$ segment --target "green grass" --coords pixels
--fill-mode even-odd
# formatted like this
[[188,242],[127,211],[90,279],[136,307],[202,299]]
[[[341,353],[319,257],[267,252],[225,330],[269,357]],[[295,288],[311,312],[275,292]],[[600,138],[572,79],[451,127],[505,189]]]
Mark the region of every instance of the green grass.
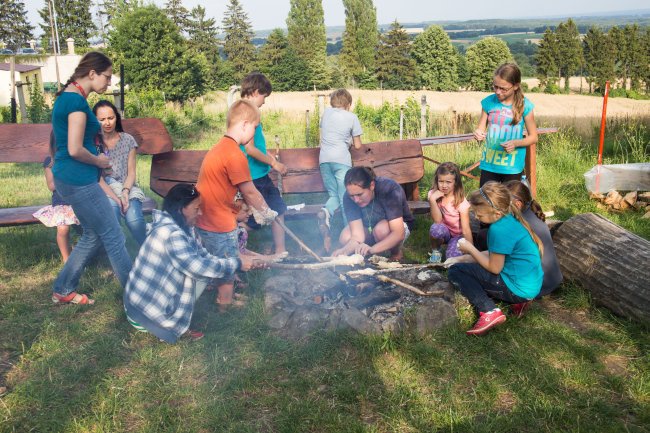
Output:
[[[499,329],[482,338],[469,338],[462,332],[476,319],[464,298],[457,296],[459,324],[425,336],[389,336],[367,337],[346,333],[317,333],[305,341],[293,342],[278,337],[266,326],[261,285],[267,274],[261,271],[251,274],[251,304],[244,310],[218,315],[209,292],[200,299],[193,325],[207,334],[202,341],[165,345],[150,335],[136,332],[125,322],[120,289],[104,256],[95,260],[82,276],[81,291],[92,292],[98,303],[91,308],[55,307],[49,302],[50,287],[61,265],[52,230],[39,226],[0,229],[0,385],[0,432],[475,432],[580,432],[648,432],[650,423],[650,335],[647,328],[594,307],[586,291],[567,283],[555,294],[535,305],[523,320],[510,320]],[[544,209],[552,209],[561,220],[582,212],[600,212],[586,196],[582,174],[592,166],[596,156],[590,138],[577,135],[574,128],[563,128],[561,133],[543,138],[538,148],[539,197]],[[0,164],[0,207],[47,202],[48,195],[39,165]],[[427,147],[424,152],[436,160],[453,160],[466,167],[477,159],[480,150],[476,144]],[[298,147],[305,128],[298,122],[281,124],[281,118],[267,115],[264,120],[268,138],[285,133],[282,143],[290,144],[293,130]],[[186,148],[208,148],[223,132],[217,125],[175,138]],[[407,259],[423,261],[427,250],[426,230],[429,221],[419,217],[416,231],[407,244]],[[650,238],[650,224],[636,213],[606,216],[646,239]],[[138,177],[148,194],[149,157],[138,158]],[[607,155],[607,162],[619,162],[624,156],[613,147]],[[294,222],[292,226],[302,235],[314,230],[311,226]],[[433,166],[428,163],[422,189],[431,182]],[[364,125],[369,137],[387,138]],[[251,240],[258,245],[266,240],[259,233]],[[470,192],[476,184],[468,181],[466,188]]]

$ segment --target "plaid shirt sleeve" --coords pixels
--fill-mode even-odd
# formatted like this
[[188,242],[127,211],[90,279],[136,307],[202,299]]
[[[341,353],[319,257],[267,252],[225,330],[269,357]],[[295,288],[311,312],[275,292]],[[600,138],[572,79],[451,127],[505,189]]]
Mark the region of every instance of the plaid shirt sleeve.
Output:
[[219,258],[210,254],[195,241],[182,231],[174,231],[167,240],[165,245],[173,266],[178,270],[188,276],[195,279],[202,278],[221,278],[233,274],[240,266],[240,259],[235,257],[227,258]]

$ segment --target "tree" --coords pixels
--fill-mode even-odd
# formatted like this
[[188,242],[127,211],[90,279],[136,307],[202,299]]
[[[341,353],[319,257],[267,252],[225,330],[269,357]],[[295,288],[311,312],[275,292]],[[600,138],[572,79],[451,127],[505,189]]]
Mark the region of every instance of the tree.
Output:
[[164,10],[167,16],[177,25],[181,32],[181,34],[186,34],[190,26],[190,13],[187,8],[182,5],[182,0],[168,0],[165,4],[165,8]]
[[623,31],[625,38],[627,51],[627,55],[625,59],[624,66],[627,70],[627,75],[630,79],[630,90],[638,90],[648,67],[648,51],[644,50],[644,46],[641,33],[637,24],[625,26]]
[[14,50],[24,45],[33,38],[33,28],[27,20],[27,15],[24,2],[17,0],[0,0],[0,42],[4,42],[7,48]]
[[[91,8],[92,0],[52,0],[56,10],[58,31],[61,44],[69,38],[74,39],[76,47],[89,47],[89,39],[97,30],[92,19]],[[49,10],[47,4],[48,0],[45,0],[45,7],[38,12],[43,22],[40,26],[43,32],[43,46],[47,47],[50,43],[51,33],[50,19]]]
[[329,73],[326,62],[326,33],[322,0],[290,0],[290,10],[287,18],[288,40],[289,48],[304,61],[308,68],[312,85],[318,88],[327,88],[330,82]]
[[401,25],[395,20],[391,25],[390,30],[381,36],[376,59],[376,75],[378,79],[382,83],[382,87],[389,89],[411,89],[415,87],[417,77],[416,74],[416,65],[411,55],[408,35]]
[[624,32],[618,27],[614,26],[608,31],[608,36],[614,48],[615,56],[614,55],[616,77],[621,80],[622,89],[627,89],[627,77],[628,79],[626,64],[626,60],[628,56]]
[[604,92],[605,85],[606,81],[613,81],[615,78],[615,48],[609,37],[599,28],[592,26],[586,33],[583,39],[583,54],[585,61],[585,67],[586,79],[589,85],[589,92],[596,91]]
[[114,62],[125,66],[127,82],[137,89],[151,90],[155,89],[163,91],[167,99],[179,101],[202,95],[206,88],[206,78],[208,74],[207,61],[203,55],[188,49],[187,44],[181,35],[179,29],[165,14],[162,10],[153,5],[135,9],[118,19],[109,35],[110,46]]
[[537,63],[537,73],[541,84],[547,87],[552,84],[555,84],[559,76],[559,71],[558,60],[559,56],[558,49],[558,44],[556,36],[551,29],[547,28],[545,31],[541,41],[535,58]]
[[564,88],[567,93],[569,90],[569,78],[579,72],[584,63],[582,47],[579,33],[577,27],[571,18],[565,23],[560,23],[556,30],[556,36],[558,48],[557,52],[558,58],[559,75],[564,78]]
[[257,65],[259,70],[265,74],[269,74],[272,67],[277,65],[285,55],[288,48],[288,40],[283,30],[279,28],[275,28],[269,35],[266,40],[266,43],[260,48],[257,56],[258,60]]
[[458,89],[458,83],[457,58],[456,53],[446,32],[440,26],[432,25],[416,37],[413,43],[412,50],[412,55],[416,62],[419,72],[419,78],[423,86],[431,90],[450,91],[454,91]]
[[255,57],[255,49],[252,43],[253,33],[252,28],[247,16],[238,0],[230,0],[222,22],[222,28],[225,33],[224,46],[224,52],[234,71],[236,81],[239,81],[249,72],[253,70]]
[[646,94],[650,94],[650,27],[647,27],[643,36],[643,50],[646,55],[645,64],[645,70],[643,78],[646,88]]
[[376,10],[372,0],[343,0],[345,10],[346,20],[345,29],[342,38],[342,49],[340,55],[340,60],[348,75],[358,81],[360,77],[367,76],[369,72],[373,73],[375,69],[375,58],[379,37],[377,26]]
[[199,5],[192,9],[189,16],[187,32],[188,36],[187,42],[190,49],[205,56],[208,62],[209,72],[209,88],[214,89],[220,88],[223,84],[221,75],[223,72],[224,64],[219,52],[218,30],[215,19],[205,17],[205,8]]
[[99,21],[99,32],[102,38],[105,39],[107,34],[112,28],[111,22],[125,13],[130,12],[134,8],[142,5],[140,0],[104,0],[98,4],[97,16]]
[[501,39],[493,37],[486,37],[469,47],[466,52],[467,66],[469,73],[469,88],[474,90],[489,91],[491,88],[493,77],[495,70],[502,64],[512,60],[512,56],[506,43]]

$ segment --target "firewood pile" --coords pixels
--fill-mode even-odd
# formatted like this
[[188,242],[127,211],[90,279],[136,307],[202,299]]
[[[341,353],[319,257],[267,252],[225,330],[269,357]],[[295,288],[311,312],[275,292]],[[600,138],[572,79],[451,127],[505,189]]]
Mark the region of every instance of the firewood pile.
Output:
[[650,192],[640,192],[634,191],[625,193],[614,190],[612,190],[605,195],[601,193],[590,193],[590,198],[597,201],[597,208],[615,213],[619,213],[627,211],[643,211],[644,213],[643,218],[650,218]]

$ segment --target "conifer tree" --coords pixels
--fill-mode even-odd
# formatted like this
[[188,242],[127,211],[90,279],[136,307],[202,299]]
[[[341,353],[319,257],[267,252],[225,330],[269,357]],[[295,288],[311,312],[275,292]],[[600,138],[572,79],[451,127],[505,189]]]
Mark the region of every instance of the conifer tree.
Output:
[[571,18],[565,23],[560,23],[556,30],[556,36],[558,48],[558,59],[559,75],[564,78],[564,91],[569,92],[569,78],[573,75],[579,72],[584,63],[581,40],[577,27]]
[[107,34],[112,28],[112,21],[118,18],[125,13],[131,11],[142,3],[138,0],[103,0],[97,4],[98,9],[97,12],[97,16],[99,20],[99,26],[98,28],[101,36],[105,39]]
[[24,2],[20,0],[0,0],[0,42],[4,42],[8,48],[14,51],[24,45],[33,38],[33,27],[27,20],[27,16]]
[[219,52],[218,29],[214,18],[207,18],[205,14],[206,12],[204,7],[198,5],[191,10],[189,17],[187,33],[188,37],[187,42],[190,49],[205,56],[208,63],[209,73],[209,79],[207,85],[210,89],[215,89],[224,87],[223,78],[221,76],[223,72],[224,64]]
[[[92,0],[52,0],[56,10],[58,31],[62,47],[65,46],[65,41],[69,38],[73,38],[77,47],[89,47],[89,38],[95,33],[97,29],[92,19],[91,8],[92,4]],[[40,24],[43,34],[44,47],[48,47],[51,37],[50,17],[48,6],[48,0],[45,0],[45,5],[43,9],[39,10],[39,14],[43,22]]]
[[454,91],[458,89],[458,83],[457,56],[450,39],[446,32],[440,26],[432,25],[416,37],[413,43],[412,50],[412,55],[416,62],[419,72],[419,79],[422,85],[428,89],[443,91]]
[[288,40],[283,30],[279,28],[275,28],[268,36],[264,45],[259,49],[258,56],[258,69],[265,74],[269,74],[272,68],[280,63],[288,48]]
[[489,91],[491,88],[494,72],[500,65],[512,60],[512,55],[506,43],[501,39],[494,37],[487,37],[480,40],[468,48],[466,53],[467,67],[469,74],[469,80],[468,84],[469,88],[476,90]]
[[637,24],[627,25],[623,29],[626,45],[626,56],[623,65],[626,69],[626,74],[629,78],[631,90],[639,90],[646,71],[650,65],[648,63],[648,52],[644,50],[644,46],[641,33]]
[[613,45],[615,54],[614,58],[615,64],[616,79],[620,82],[617,87],[622,86],[623,90],[627,88],[627,69],[625,68],[625,64],[627,56],[627,47],[624,33],[619,27],[615,26],[608,31],[607,35]]
[[606,81],[613,81],[615,78],[615,48],[609,37],[599,28],[592,26],[586,33],[583,39],[583,51],[585,62],[585,67],[586,79],[589,85],[589,92],[596,91],[603,93]]
[[311,84],[317,88],[327,88],[330,81],[329,72],[326,62],[326,33],[322,0],[290,0],[290,10],[287,18],[288,40],[289,48],[300,58],[304,61],[308,68]]
[[557,39],[555,34],[551,29],[547,28],[539,45],[537,53],[535,57],[537,64],[537,73],[541,84],[547,87],[552,84],[555,84],[559,78],[559,69],[558,62],[559,56]]
[[187,8],[183,7],[182,0],[167,0],[164,11],[169,18],[177,25],[181,32],[181,34],[186,34],[190,26],[190,13]]
[[408,35],[401,25],[395,20],[391,25],[389,31],[381,36],[376,59],[376,75],[378,80],[382,83],[382,87],[389,89],[413,89],[416,83],[416,65],[411,55]]
[[357,81],[362,74],[367,74],[369,71],[374,72],[375,66],[375,58],[379,37],[377,26],[376,10],[372,0],[343,0],[346,18],[345,29],[342,38],[342,49],[340,55],[340,60],[347,73]]
[[254,34],[247,15],[240,4],[239,0],[230,0],[222,22],[222,28],[225,34],[224,45],[224,52],[233,69],[236,81],[240,81],[246,74],[254,69],[255,49],[252,43],[252,39]]

